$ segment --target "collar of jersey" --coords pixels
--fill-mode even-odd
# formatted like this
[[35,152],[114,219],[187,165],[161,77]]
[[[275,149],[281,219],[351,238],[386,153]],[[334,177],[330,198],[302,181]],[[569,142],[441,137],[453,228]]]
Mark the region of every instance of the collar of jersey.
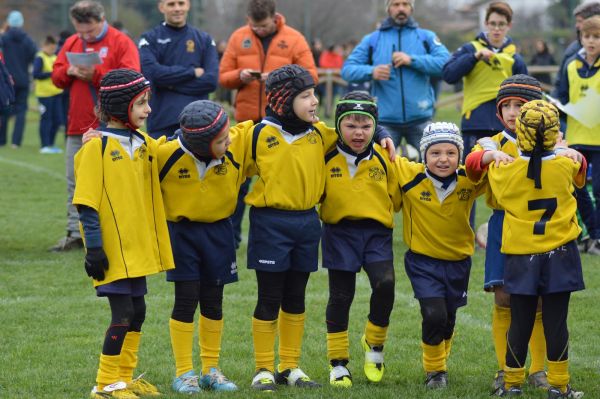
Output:
[[291,143],[305,136],[314,130],[312,126],[304,132],[295,135],[285,131],[280,123],[273,118],[269,117],[266,117],[260,122],[266,125],[272,126],[278,130],[286,141],[287,143]]
[[371,147],[367,154],[359,159],[358,158],[357,154],[347,152],[347,151],[339,145],[336,145],[338,152],[342,154],[346,159],[348,164],[351,164],[357,166],[362,162],[365,161],[372,159],[374,155],[373,152],[374,151],[372,145]]
[[504,137],[508,140],[514,143],[516,143],[516,135],[515,133],[505,129],[503,132],[502,131]]
[[146,143],[144,137],[139,132],[126,129],[118,129],[105,127],[101,132],[103,136],[110,137],[115,139],[119,141],[122,146],[127,149],[131,147],[132,151],[131,151],[130,155],[133,159],[133,153],[140,147]]
[[215,166],[219,165],[223,163],[223,158],[219,159],[212,159],[207,165],[204,161],[200,160],[185,146],[180,137],[176,137],[179,144],[183,151],[194,159],[195,163],[199,163],[205,165],[207,170]]
[[[544,151],[542,154],[542,161],[550,160],[556,158],[556,153],[553,151]],[[519,148],[519,153],[520,157],[526,161],[530,161],[531,157],[532,156],[524,154]]]

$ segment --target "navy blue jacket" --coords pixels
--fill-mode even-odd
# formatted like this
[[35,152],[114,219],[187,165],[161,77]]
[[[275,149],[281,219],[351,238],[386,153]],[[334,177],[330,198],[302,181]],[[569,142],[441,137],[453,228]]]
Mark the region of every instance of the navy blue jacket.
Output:
[[[148,120],[148,132],[155,137],[161,133],[169,136],[173,133],[172,129],[178,125],[178,117],[183,108],[188,104],[197,100],[208,99],[208,95],[217,88],[219,63],[215,42],[208,33],[200,31],[188,25],[181,28],[174,28],[163,23],[144,33],[139,42],[139,48],[142,72],[152,85],[152,94],[150,100],[152,111]],[[199,79],[195,77],[194,68],[202,67],[205,72]]]
[[33,61],[37,52],[37,47],[31,38],[20,28],[11,27],[2,35],[3,48],[5,63],[8,70],[13,78],[15,88],[28,88],[30,83],[29,72],[28,73],[29,66]]
[[[475,55],[475,47],[469,42],[458,48],[452,55],[450,59],[443,67],[442,76],[443,80],[450,84],[454,84],[458,82],[472,70],[477,62]],[[482,104],[474,110],[472,112],[468,121],[463,115],[460,128],[464,131],[486,131],[495,132],[502,131],[504,127],[496,116],[496,102],[495,99]],[[512,74],[528,74],[527,68],[524,60],[518,53],[513,56],[515,61],[512,67]],[[488,43],[488,47],[491,51],[493,49],[483,32],[477,36],[476,40],[482,38]],[[507,37],[501,49],[513,43],[512,39]]]

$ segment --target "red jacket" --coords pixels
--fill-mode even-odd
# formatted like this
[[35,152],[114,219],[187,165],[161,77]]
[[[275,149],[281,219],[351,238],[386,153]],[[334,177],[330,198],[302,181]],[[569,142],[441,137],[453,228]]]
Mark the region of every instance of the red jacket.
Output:
[[334,51],[327,51],[322,52],[319,59],[319,65],[321,68],[340,69],[343,67],[344,59],[342,55],[337,53]]
[[220,63],[219,80],[220,85],[226,88],[238,90],[235,102],[235,119],[239,122],[247,120],[259,121],[265,114],[266,98],[265,83],[255,80],[248,84],[243,84],[239,76],[241,70],[247,68],[263,72],[270,72],[282,66],[289,64],[297,64],[306,68],[317,82],[318,77],[311,50],[303,35],[299,32],[285,24],[285,18],[280,14],[276,14],[277,31],[270,44],[266,56],[264,52],[260,38],[252,31],[249,25],[244,26],[234,31],[229,39],[225,52]]
[[109,25],[106,35],[99,41],[92,43],[87,43],[86,51],[98,51],[103,62],[95,67],[95,72],[91,82],[84,81],[67,75],[69,63],[66,57],[66,52],[84,52],[83,42],[77,34],[70,36],[66,41],[58,55],[52,71],[52,81],[57,87],[70,90],[67,135],[81,135],[87,131],[89,127],[98,128],[99,121],[94,112],[95,103],[98,95],[98,90],[102,77],[111,70],[119,68],[127,68],[140,71],[140,62],[137,47],[129,37]]

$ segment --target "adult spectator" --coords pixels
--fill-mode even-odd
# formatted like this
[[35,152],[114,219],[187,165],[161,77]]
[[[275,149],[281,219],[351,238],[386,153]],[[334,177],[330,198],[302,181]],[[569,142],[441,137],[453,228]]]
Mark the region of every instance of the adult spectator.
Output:
[[143,34],[139,42],[142,71],[152,84],[152,95],[150,101],[152,112],[148,119],[148,133],[155,138],[165,135],[170,136],[179,128],[178,116],[185,106],[193,101],[208,99],[209,94],[216,90],[217,84],[219,64],[216,44],[210,35],[187,24],[187,18],[190,7],[190,0],[159,0],[158,8],[164,17],[164,22]]
[[[235,102],[235,119],[239,122],[247,120],[252,120],[256,123],[260,122],[265,115],[265,108],[267,104],[265,86],[266,79],[269,72],[288,64],[297,64],[307,69],[316,82],[318,78],[312,52],[304,36],[296,30],[286,25],[284,16],[276,12],[274,0],[250,0],[247,9],[247,25],[239,28],[230,36],[227,47],[221,61],[219,73],[219,83],[226,88],[238,90]],[[241,221],[245,208],[243,200],[248,189],[249,181],[241,187],[238,201],[238,205],[232,219],[234,226],[238,246],[241,239]]]
[[[0,117],[8,113],[10,106],[14,101],[14,84],[12,78],[5,65],[2,47],[2,38],[0,35]],[[0,119],[0,123],[2,123],[2,119]]]
[[2,36],[3,47],[6,66],[14,81],[15,100],[10,114],[4,113],[1,118],[0,123],[0,146],[5,145],[7,140],[7,127],[9,115],[15,115],[15,120],[11,142],[13,148],[19,148],[21,145],[26,121],[27,103],[29,93],[30,81],[29,69],[34,59],[37,52],[37,47],[29,35],[22,29],[24,22],[23,15],[18,11],[14,10],[9,13],[6,21],[7,25],[7,29]]
[[[586,19],[596,15],[600,15],[600,1],[591,1],[578,5],[573,11],[573,15],[575,19],[575,26],[577,38],[572,42],[569,45],[564,52],[558,73],[556,79],[555,88],[551,94],[555,97],[559,96],[558,90],[561,85],[561,79],[565,74],[565,70],[567,63],[582,47],[580,40],[580,31],[582,23]],[[565,132],[566,128],[566,122],[561,118],[561,127]]]
[[512,25],[513,10],[506,2],[493,2],[488,6],[485,16],[485,24],[486,30],[478,34],[475,40],[464,44],[455,51],[443,70],[443,79],[450,84],[454,84],[462,79],[464,84],[464,95],[461,126],[466,155],[479,138],[495,135],[504,128],[496,114],[496,98],[501,82],[510,76],[517,74],[527,74],[527,67],[522,57],[516,53],[517,47],[507,35]]
[[[68,218],[67,223],[67,234],[50,250],[57,251],[65,251],[83,246],[79,229],[79,220],[76,208],[71,204],[75,185],[73,168],[74,155],[82,147],[82,134],[90,128],[98,128],[99,122],[94,111],[97,101],[98,91],[102,77],[111,70],[121,68],[140,70],[139,54],[135,45],[130,38],[107,23],[104,9],[101,3],[91,0],[82,0],[75,3],[70,9],[70,18],[76,32],[66,40],[57,57],[52,74],[52,80],[57,87],[70,90],[71,101],[69,105],[66,146],[66,170],[68,198],[67,203]],[[66,52],[83,53],[97,53],[102,62],[95,65],[71,65],[67,59]]]
[[418,148],[424,127],[431,121],[435,104],[434,91],[430,82],[431,77],[440,75],[444,64],[449,57],[449,53],[434,32],[420,28],[412,16],[414,9],[414,0],[386,0],[386,9],[388,16],[381,24],[379,29],[365,36],[352,52],[345,62],[342,71],[342,78],[351,83],[359,83],[373,80],[371,87],[371,94],[378,99],[379,123],[389,131],[395,144],[400,145],[402,137],[414,148]]
[[[542,66],[555,65],[556,62],[547,44],[544,40],[538,39],[535,43],[535,53],[530,62],[530,65],[537,65]],[[552,81],[550,73],[537,73],[531,75],[539,81],[546,84],[550,85]]]

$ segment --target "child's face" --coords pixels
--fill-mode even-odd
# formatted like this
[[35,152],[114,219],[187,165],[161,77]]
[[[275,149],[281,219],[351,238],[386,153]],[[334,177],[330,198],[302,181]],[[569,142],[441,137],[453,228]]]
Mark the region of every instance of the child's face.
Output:
[[300,119],[306,122],[314,123],[318,121],[316,114],[316,109],[318,104],[318,100],[314,93],[314,87],[303,91],[294,98],[293,105],[293,110],[296,116]]
[[362,153],[367,147],[371,141],[374,133],[374,123],[372,119],[365,115],[359,115],[351,114],[341,119],[340,126],[341,133],[344,143],[350,147],[355,153]]
[[130,114],[130,123],[136,126],[140,127],[144,125],[145,121],[150,113],[151,109],[149,103],[150,92],[148,91],[141,96],[136,99],[133,104]]
[[593,32],[587,31],[582,33],[581,38],[581,42],[586,52],[587,57],[596,59],[600,54],[600,32],[593,31]]
[[514,131],[516,126],[516,120],[519,114],[519,112],[524,102],[516,99],[511,99],[506,101],[501,104],[501,116],[503,120],[510,130]]
[[218,159],[222,158],[225,154],[231,142],[229,134],[229,121],[224,130],[218,135],[214,139],[211,143],[211,152],[214,158]]
[[430,146],[425,153],[427,170],[440,177],[446,177],[456,172],[459,164],[459,151],[456,145],[449,143],[438,143]]
[[49,55],[53,55],[56,51],[57,46],[56,44],[46,43],[42,45],[42,51],[47,54]]
[[487,21],[485,22],[488,33],[488,36],[491,41],[495,43],[499,43],[503,41],[511,26],[506,17],[506,16],[500,14],[493,11],[489,16]]

